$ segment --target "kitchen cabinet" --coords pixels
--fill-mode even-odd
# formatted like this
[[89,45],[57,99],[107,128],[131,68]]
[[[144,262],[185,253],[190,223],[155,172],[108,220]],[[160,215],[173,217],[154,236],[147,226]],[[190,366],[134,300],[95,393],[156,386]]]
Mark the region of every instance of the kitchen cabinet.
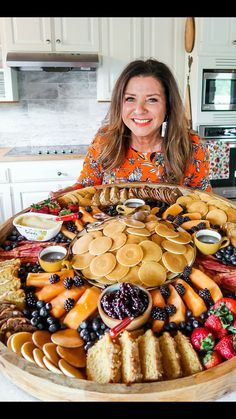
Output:
[[99,47],[98,42],[99,38],[98,33],[98,18],[83,17],[83,18],[73,17],[75,18],[61,17],[50,18],[48,17],[10,17],[8,18],[4,18],[7,51],[42,52],[98,52]]
[[144,59],[152,57],[164,62],[171,68],[177,80],[182,94],[184,89],[184,50],[183,43],[185,18],[121,18],[100,18],[99,23],[101,43],[99,52],[101,56],[101,64],[97,70],[97,101],[110,101],[111,97],[111,93],[117,78],[123,69],[129,62],[139,58]]
[[26,208],[32,204],[48,198],[50,191],[56,191],[59,189],[72,185],[76,180],[79,175],[83,165],[83,159],[65,160],[31,161],[12,162],[6,163],[0,163],[0,185],[1,189],[0,196],[0,222],[4,221],[8,218]]
[[197,29],[198,43],[198,54],[218,54],[216,55],[225,54],[236,54],[236,17],[205,17],[203,18],[196,18]]

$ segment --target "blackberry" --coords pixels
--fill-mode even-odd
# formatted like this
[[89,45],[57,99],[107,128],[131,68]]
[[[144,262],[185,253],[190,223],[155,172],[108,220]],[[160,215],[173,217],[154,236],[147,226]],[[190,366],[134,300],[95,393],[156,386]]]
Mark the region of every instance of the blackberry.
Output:
[[69,277],[66,277],[63,282],[64,287],[69,290],[70,289],[72,288],[74,282],[73,278]]
[[177,215],[175,218],[174,223],[179,226],[184,222],[184,217],[181,215]]
[[192,286],[192,282],[189,277],[183,277],[183,279],[188,285]]
[[78,275],[76,275],[76,277],[75,275],[73,279],[74,283],[74,284],[76,287],[80,287],[80,286],[84,285],[84,280],[82,276]]
[[201,290],[200,289],[198,293],[199,295],[204,301],[208,307],[214,305],[214,302],[211,295],[210,291],[206,288],[205,288]]
[[186,266],[183,271],[182,275],[184,279],[189,277],[190,274],[192,270],[192,267],[188,266]]
[[182,296],[184,295],[186,290],[185,291],[185,287],[181,284],[177,284],[174,286],[179,295]]
[[186,216],[183,217],[183,222],[186,222],[191,220],[190,217]]
[[75,304],[75,300],[71,298],[69,298],[65,300],[64,303],[64,307],[67,312],[68,312],[73,308]]
[[26,296],[26,306],[31,308],[35,308],[37,303],[37,298],[33,292],[29,292]]
[[165,321],[167,317],[166,313],[164,309],[159,307],[153,307],[151,313],[151,318],[155,320],[161,320]]
[[66,228],[71,232],[75,233],[77,230],[75,223],[72,221],[68,221],[64,224],[66,224]]
[[176,308],[173,304],[167,304],[165,307],[165,309],[166,313],[170,316],[176,313],[177,309]]
[[175,218],[173,215],[169,214],[168,214],[166,219],[171,222],[173,222]]
[[53,284],[58,283],[60,280],[60,276],[56,274],[52,274],[49,278],[50,283]]
[[200,222],[197,226],[198,231],[199,230],[207,228],[206,227],[206,223],[204,222]]
[[88,206],[85,206],[85,210],[90,213],[91,211],[92,213],[92,208],[89,204]]
[[166,299],[169,297],[170,293],[170,291],[168,285],[161,285],[160,288],[160,292],[162,296]]

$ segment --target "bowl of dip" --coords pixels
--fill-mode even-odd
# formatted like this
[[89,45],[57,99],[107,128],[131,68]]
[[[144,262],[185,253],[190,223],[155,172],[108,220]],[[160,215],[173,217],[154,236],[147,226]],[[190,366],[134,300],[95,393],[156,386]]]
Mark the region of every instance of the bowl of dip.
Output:
[[29,240],[35,241],[39,241],[41,242],[50,240],[58,234],[61,228],[63,221],[56,221],[57,216],[49,214],[38,213],[34,212],[28,212],[19,215],[13,219],[13,224],[22,236]]

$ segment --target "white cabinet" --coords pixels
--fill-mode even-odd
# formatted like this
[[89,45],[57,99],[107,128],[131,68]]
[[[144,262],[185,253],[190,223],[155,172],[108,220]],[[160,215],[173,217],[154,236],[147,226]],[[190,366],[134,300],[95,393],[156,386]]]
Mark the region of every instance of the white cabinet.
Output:
[[236,54],[236,18],[230,17],[207,17],[202,18],[196,18],[197,27],[196,25],[198,40],[198,54],[218,54],[216,55],[225,54]]
[[0,223],[15,214],[30,206],[32,203],[36,203],[48,198],[50,191],[57,191],[57,190],[71,185],[75,183],[76,179],[79,175],[83,165],[83,159],[75,160],[21,161],[23,162],[18,162],[0,163]]
[[135,59],[154,58],[167,64],[174,73],[182,94],[184,86],[184,28],[185,18],[121,18],[100,18],[99,22],[100,26],[101,45],[100,46],[101,64],[97,71],[97,101],[109,101],[111,98],[111,93],[117,78],[125,66],[131,61]]
[[98,33],[98,18],[66,18],[23,17],[4,18],[7,49],[9,51],[30,51],[34,52],[38,51],[45,52],[65,51],[80,52],[98,52],[99,47],[98,42],[99,38]]

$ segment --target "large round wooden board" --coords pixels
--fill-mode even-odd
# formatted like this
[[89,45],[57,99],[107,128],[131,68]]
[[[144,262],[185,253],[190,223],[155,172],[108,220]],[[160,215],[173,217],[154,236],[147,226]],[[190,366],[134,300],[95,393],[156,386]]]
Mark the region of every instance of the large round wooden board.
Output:
[[[124,384],[99,384],[95,382],[67,377],[55,374],[36,366],[21,358],[7,348],[4,344],[0,342],[0,371],[15,384],[28,393],[42,401],[156,401],[210,401],[215,400],[236,389],[236,358],[226,361],[211,369],[195,374],[191,376],[172,380],[149,383],[145,383],[133,384],[128,386]],[[0,241],[4,240],[9,231],[12,227],[12,217],[3,224],[0,228]],[[141,187],[146,185],[141,183],[125,183],[121,187]],[[151,184],[149,186],[153,187],[166,186],[172,187],[175,185]],[[179,189],[185,194],[193,191],[192,189],[184,188]],[[216,194],[210,194],[225,202],[230,202]],[[232,207],[236,208],[233,203]]]

